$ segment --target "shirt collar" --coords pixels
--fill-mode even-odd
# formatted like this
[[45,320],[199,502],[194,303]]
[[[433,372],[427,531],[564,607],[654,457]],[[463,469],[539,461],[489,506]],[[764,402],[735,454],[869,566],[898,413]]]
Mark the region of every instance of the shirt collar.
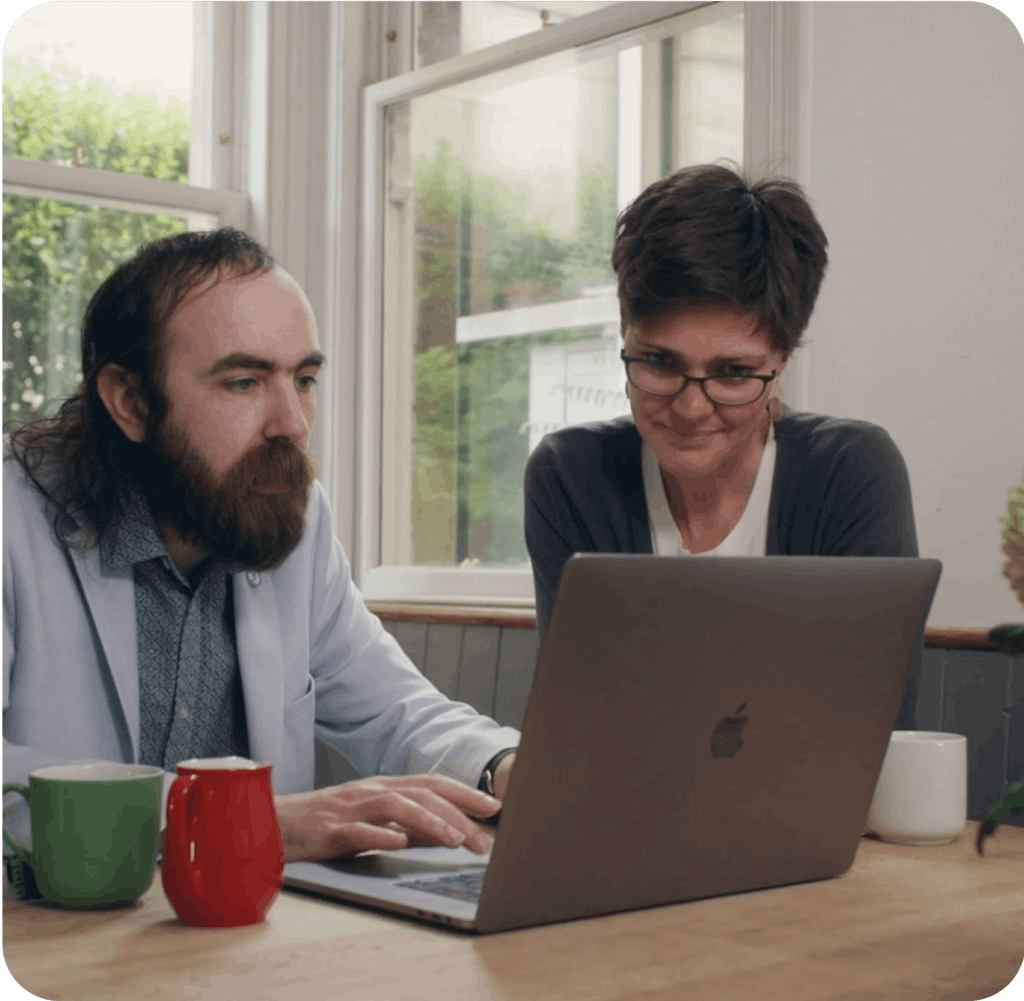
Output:
[[[134,565],[150,560],[163,558],[175,576],[187,583],[185,578],[171,558],[148,500],[136,484],[130,483],[123,487],[120,496],[123,517],[119,523],[109,528],[103,535],[99,543],[101,570],[104,576],[130,576]],[[203,578],[214,572],[233,574],[242,572],[247,568],[238,561],[215,555],[207,560],[203,568]]]
[[121,520],[107,529],[99,540],[101,567],[104,576],[125,576],[135,564],[156,558],[170,557],[147,500],[135,484],[128,484],[121,489],[119,498],[122,514]]

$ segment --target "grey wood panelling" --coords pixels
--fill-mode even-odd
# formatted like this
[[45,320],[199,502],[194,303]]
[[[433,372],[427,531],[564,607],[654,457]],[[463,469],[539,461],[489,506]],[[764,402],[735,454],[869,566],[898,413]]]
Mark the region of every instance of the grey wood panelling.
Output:
[[[1010,659],[1010,668],[1009,701],[1006,715],[1008,724],[1009,734],[1007,763],[1006,788],[1024,779],[1024,654]],[[1015,819],[1015,823],[1024,826],[1024,812]]]
[[394,636],[403,650],[419,670],[423,670],[426,648],[427,624],[420,622],[411,622],[399,621],[394,623]]
[[381,623],[386,632],[394,636],[396,623],[394,620],[386,619],[381,619]]
[[917,697],[916,711],[915,711],[917,730],[938,731],[942,729],[943,678],[946,652],[940,649],[925,648],[923,652],[921,677]]
[[[1012,785],[1024,780],[1024,705],[1017,705],[1006,713],[1009,733],[1006,780],[1004,784],[1004,792]],[[1013,821],[1024,827],[1024,811]]]
[[479,712],[493,717],[496,681],[501,634],[502,630],[494,626],[466,626],[464,629],[460,662],[457,695],[458,700],[469,704]]
[[1009,738],[1009,720],[1006,712],[1009,687],[1009,658],[981,651],[949,650],[944,659],[943,731],[964,734],[968,740],[969,773],[968,814],[972,819],[980,819],[1002,793],[1005,781]]
[[521,728],[534,675],[538,641],[536,629],[502,629],[494,707],[494,718],[503,725]]
[[431,623],[427,628],[425,657],[423,673],[443,694],[453,699],[458,697],[459,670],[464,626],[455,624]]

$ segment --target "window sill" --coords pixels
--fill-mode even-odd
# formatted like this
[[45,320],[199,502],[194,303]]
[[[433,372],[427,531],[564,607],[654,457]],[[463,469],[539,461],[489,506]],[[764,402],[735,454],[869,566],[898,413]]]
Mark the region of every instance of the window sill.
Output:
[[[480,625],[528,629],[536,628],[535,613],[529,610],[478,606],[437,605],[368,601],[367,606],[383,620],[464,625]],[[988,629],[929,628],[925,630],[924,646],[930,648],[953,649],[997,650],[997,645],[988,637]]]
[[465,625],[479,625],[509,628],[536,629],[536,619],[533,611],[523,609],[477,606],[466,606],[386,603],[377,601],[367,601],[367,607],[382,620]]
[[534,602],[534,580],[530,568],[489,566],[480,567],[412,566],[384,564],[373,568],[364,574],[360,588],[368,605],[377,606],[418,608],[428,606],[440,609],[447,607],[455,611],[466,608],[496,610],[503,609],[520,616],[532,613]]
[[997,650],[997,644],[989,638],[989,630],[983,629],[926,628],[925,633],[924,646],[933,648],[956,649]]

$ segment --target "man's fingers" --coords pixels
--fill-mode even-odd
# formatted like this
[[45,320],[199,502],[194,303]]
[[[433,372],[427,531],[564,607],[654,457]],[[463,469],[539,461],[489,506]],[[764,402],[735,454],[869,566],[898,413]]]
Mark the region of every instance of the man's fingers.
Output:
[[490,840],[482,838],[472,819],[443,797],[429,789],[403,789],[402,796],[414,801],[426,810],[439,818],[460,833],[466,846],[477,852],[487,851],[490,846]]
[[407,847],[410,840],[407,834],[389,827],[362,822],[352,822],[344,825],[332,838],[329,846],[316,857],[327,859],[372,850],[395,850]]
[[285,843],[285,862],[326,860],[342,856],[349,856],[370,850],[396,850],[410,846],[410,839],[404,831],[386,826],[378,826],[368,823],[356,821],[337,825],[331,825],[316,833]]
[[451,847],[464,845],[479,854],[490,848],[490,841],[478,831],[472,821],[446,801],[427,790],[419,789],[390,790],[360,803],[358,815],[361,820],[382,825],[395,821],[418,843]]
[[478,829],[469,816],[489,817],[501,807],[499,801],[441,775],[379,776],[312,792],[274,797],[288,862],[304,858],[321,859],[373,849],[391,850],[405,847],[409,844],[454,846],[463,845],[478,853],[487,851],[492,840]]
[[463,812],[475,816],[490,817],[501,808],[501,802],[485,793],[444,776],[435,775],[411,775],[388,777],[382,776],[375,777],[374,781],[390,786],[396,786],[404,790],[411,788],[423,788],[428,789],[454,805]]
[[[407,831],[396,822],[393,821],[385,826],[393,830],[402,832],[408,836],[408,844],[404,847],[431,847],[430,843],[411,832]],[[494,831],[493,827],[486,827],[475,821],[470,820],[475,829],[486,841],[486,846],[488,850],[493,847]]]
[[433,844],[454,847],[462,844],[467,839],[467,833],[437,815],[406,794],[410,792],[415,796],[417,791],[388,790],[361,803],[358,808],[359,819],[383,826],[391,821],[395,821],[416,837],[426,839]]
[[406,847],[433,847],[434,845],[426,839],[420,837],[414,833],[406,830],[396,822],[392,821],[385,825],[390,829],[401,832],[407,836],[408,840]]

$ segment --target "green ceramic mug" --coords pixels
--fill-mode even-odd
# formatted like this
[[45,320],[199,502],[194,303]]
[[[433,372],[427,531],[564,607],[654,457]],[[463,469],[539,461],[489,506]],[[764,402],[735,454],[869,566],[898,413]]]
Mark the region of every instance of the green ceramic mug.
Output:
[[3,784],[3,793],[16,792],[24,796],[29,806],[32,834],[32,852],[27,852],[3,829],[4,842],[32,869],[39,892],[48,900],[70,907],[106,905],[133,901],[151,885],[157,849],[164,772],[155,766],[123,764],[57,765],[30,772],[28,787],[16,782]]

